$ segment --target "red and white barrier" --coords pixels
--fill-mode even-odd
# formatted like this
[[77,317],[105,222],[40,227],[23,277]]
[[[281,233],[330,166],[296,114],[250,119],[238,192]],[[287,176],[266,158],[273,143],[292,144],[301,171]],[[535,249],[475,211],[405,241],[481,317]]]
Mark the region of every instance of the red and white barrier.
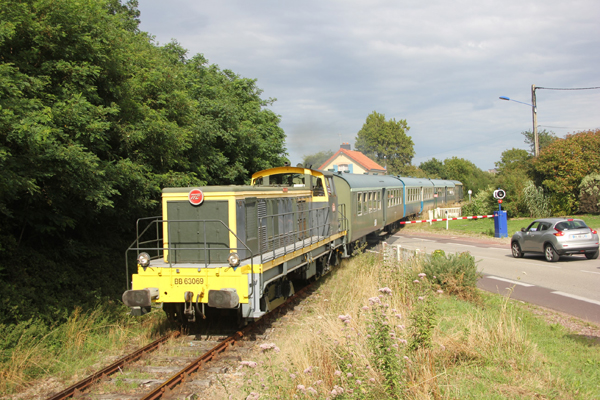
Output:
[[452,220],[471,219],[492,218],[495,216],[493,215],[486,215],[482,216],[475,216],[461,217],[449,218],[437,219],[425,220],[405,221],[399,223],[401,224],[407,224],[416,223],[431,222],[448,221]]

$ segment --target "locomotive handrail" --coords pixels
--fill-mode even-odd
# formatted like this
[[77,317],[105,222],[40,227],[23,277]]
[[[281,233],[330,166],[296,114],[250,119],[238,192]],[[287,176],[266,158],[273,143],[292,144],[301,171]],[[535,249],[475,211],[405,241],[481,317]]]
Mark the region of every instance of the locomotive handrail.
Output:
[[[297,245],[302,240],[302,247],[305,247],[304,240],[309,239],[309,245],[313,244],[314,238],[313,231],[316,229],[317,237],[321,236],[320,233],[321,228],[325,228],[322,236],[327,236],[330,232],[330,225],[329,221],[330,209],[328,205],[323,207],[306,210],[300,210],[280,213],[258,217],[258,232],[261,264],[264,262],[264,254],[272,252],[272,260],[277,257],[276,250],[283,247],[283,255],[293,252],[298,250]],[[285,217],[293,217],[307,213],[308,227],[301,230],[299,225],[297,230],[292,227],[292,230],[288,232],[285,226]],[[284,232],[275,234],[275,219],[283,216]],[[327,210],[324,224],[319,224],[319,211]],[[311,215],[316,215],[317,222],[316,226],[311,226]],[[262,242],[261,229],[267,229],[267,234],[263,244]],[[293,245],[292,250],[288,251],[288,247],[287,238],[293,238],[291,245]],[[271,238],[268,237],[269,225],[273,234]],[[277,241],[282,245],[279,247],[274,246]],[[267,221],[264,227],[263,221]]]
[[[163,220],[158,217],[149,217],[145,218],[141,218],[137,221],[154,218],[138,236],[128,248],[125,253],[126,265],[126,269],[127,289],[130,290],[129,282],[128,251],[151,251],[156,250],[164,255],[164,251],[171,251],[174,255],[177,251],[184,250],[204,250],[205,255],[204,266],[208,267],[206,228],[206,223],[220,223],[245,247],[231,247],[220,249],[211,249],[214,250],[234,250],[238,251],[245,248],[250,254],[250,260],[252,279],[254,281],[253,256],[253,252],[223,221],[219,220]],[[160,223],[167,223],[168,236],[171,237],[171,227],[169,222],[190,222],[203,223],[204,227],[204,247],[170,247],[158,246],[159,241],[163,238],[159,237],[153,240],[149,240],[140,242],[140,237],[146,233],[152,224],[158,225]],[[157,242],[157,247],[140,247],[140,244],[148,243]],[[169,267],[173,268],[173,257],[168,256]],[[138,225],[136,222],[136,229]],[[135,243],[136,247],[133,247]]]

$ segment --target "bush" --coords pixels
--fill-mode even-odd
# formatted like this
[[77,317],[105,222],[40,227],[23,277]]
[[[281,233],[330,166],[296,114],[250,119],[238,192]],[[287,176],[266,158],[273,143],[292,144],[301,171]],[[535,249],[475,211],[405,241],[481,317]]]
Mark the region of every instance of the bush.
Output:
[[492,212],[495,208],[495,201],[493,197],[493,193],[494,189],[492,186],[488,186],[485,190],[480,190],[474,197],[472,201],[462,206],[462,215],[466,216],[477,215],[486,215]]
[[579,212],[584,213],[591,213],[596,214],[600,213],[600,174],[596,173],[586,175],[579,186],[580,191],[579,200]]
[[467,300],[477,300],[479,297],[476,285],[481,273],[477,271],[475,260],[473,256],[467,252],[446,255],[442,253],[435,253],[424,262],[423,270],[427,275],[433,284],[437,284],[448,294],[453,294],[460,298]]
[[543,188],[534,186],[536,185],[532,181],[528,181],[523,190],[523,194],[525,201],[527,207],[529,211],[530,217],[537,218],[542,218],[547,217],[551,215],[549,198],[544,192]]

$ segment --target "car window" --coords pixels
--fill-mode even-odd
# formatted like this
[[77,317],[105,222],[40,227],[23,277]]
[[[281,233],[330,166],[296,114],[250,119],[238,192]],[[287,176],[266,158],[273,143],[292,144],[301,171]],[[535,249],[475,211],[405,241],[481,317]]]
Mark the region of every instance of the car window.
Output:
[[527,229],[527,231],[533,232],[538,230],[539,224],[541,224],[537,221],[534,221]]
[[557,224],[556,224],[555,228],[561,231],[571,230],[574,229],[578,229],[587,228],[587,225],[582,221],[564,221]]
[[549,229],[551,225],[550,223],[540,223],[540,227],[539,230],[541,231],[545,231]]

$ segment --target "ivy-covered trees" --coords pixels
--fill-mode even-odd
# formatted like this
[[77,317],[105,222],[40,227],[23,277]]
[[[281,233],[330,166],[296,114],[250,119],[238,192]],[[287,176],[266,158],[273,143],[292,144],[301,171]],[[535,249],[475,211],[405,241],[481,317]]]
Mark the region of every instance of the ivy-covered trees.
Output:
[[72,301],[120,291],[124,284],[122,254],[125,241],[131,241],[131,229],[137,217],[157,214],[161,187],[209,184],[243,184],[255,170],[282,165],[285,159],[284,134],[279,125],[279,117],[266,108],[273,100],[263,100],[255,81],[218,68],[199,55],[188,57],[186,50],[174,42],[163,46],[156,45],[148,34],[138,31],[138,11],[134,0],[123,5],[119,0],[26,0],[20,1],[0,0],[0,287],[6,299],[0,305],[0,321],[14,321],[35,314],[37,305],[65,309]]

